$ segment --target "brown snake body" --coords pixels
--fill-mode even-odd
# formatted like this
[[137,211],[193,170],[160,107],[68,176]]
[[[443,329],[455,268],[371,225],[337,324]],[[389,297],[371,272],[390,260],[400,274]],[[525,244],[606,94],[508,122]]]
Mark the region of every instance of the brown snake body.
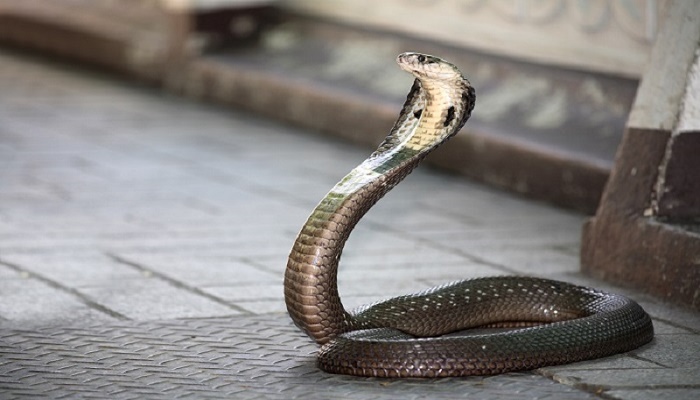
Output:
[[[413,170],[426,155],[459,131],[472,113],[476,92],[455,66],[436,57],[414,53],[403,53],[396,59],[401,68],[413,74],[416,78],[398,119],[387,138],[372,155],[347,175],[323,198],[299,233],[289,257],[285,277],[284,292],[288,311],[295,324],[322,346],[318,359],[319,368],[329,372],[364,376],[421,377],[487,375],[597,358],[634,349],[653,339],[653,326],[647,313],[635,302],[625,297],[553,280],[510,276],[474,279],[452,283],[416,294],[398,297],[368,306],[351,313],[344,309],[337,288],[337,267],[343,247],[355,225],[374,204]],[[476,327],[522,327],[514,330],[467,336],[442,336],[450,333]]]

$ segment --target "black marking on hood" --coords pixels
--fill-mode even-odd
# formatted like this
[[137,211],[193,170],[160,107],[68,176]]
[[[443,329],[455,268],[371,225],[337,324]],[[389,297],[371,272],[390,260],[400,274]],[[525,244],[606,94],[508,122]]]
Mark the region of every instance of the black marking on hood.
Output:
[[454,120],[455,114],[455,108],[454,106],[450,106],[447,111],[447,115],[443,125],[446,127]]

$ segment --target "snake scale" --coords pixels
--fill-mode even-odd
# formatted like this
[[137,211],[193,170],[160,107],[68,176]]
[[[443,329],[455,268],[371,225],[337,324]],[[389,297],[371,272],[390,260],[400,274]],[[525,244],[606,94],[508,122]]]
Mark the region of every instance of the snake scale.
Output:
[[[451,283],[415,294],[397,297],[347,312],[342,305],[337,286],[337,269],[343,247],[355,225],[374,204],[413,170],[426,155],[460,130],[470,116],[475,103],[475,90],[455,66],[437,57],[415,53],[403,53],[396,58],[399,66],[416,78],[397,121],[387,137],[368,158],[344,177],[321,201],[302,228],[289,255],[284,284],[285,299],[288,311],[295,324],[322,346],[317,359],[318,366],[326,372],[366,376],[393,377],[435,377],[497,374],[602,357],[634,349],[653,339],[653,326],[648,314],[635,302],[625,297],[553,280],[508,276],[481,278]],[[450,333],[477,327],[498,327],[512,329],[466,336],[445,335]]]

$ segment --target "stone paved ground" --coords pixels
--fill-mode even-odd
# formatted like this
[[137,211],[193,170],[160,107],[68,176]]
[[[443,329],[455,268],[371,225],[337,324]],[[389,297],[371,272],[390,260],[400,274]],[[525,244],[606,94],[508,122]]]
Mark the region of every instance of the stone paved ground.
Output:
[[349,307],[460,278],[498,274],[531,274],[561,279],[624,292],[641,302],[654,318],[657,335],[653,343],[628,354],[585,363],[494,377],[423,381],[362,379],[324,374],[314,367],[315,346],[295,329],[284,312],[281,277],[292,240],[311,209],[335,181],[369,153],[363,149],[236,112],[187,101],[65,65],[0,50],[0,398],[243,398],[415,398],[688,399],[700,397],[700,315],[667,306],[656,300],[582,277],[577,271],[577,252],[582,216],[527,201],[427,169],[419,169],[366,216],[349,242],[340,279],[341,293]]

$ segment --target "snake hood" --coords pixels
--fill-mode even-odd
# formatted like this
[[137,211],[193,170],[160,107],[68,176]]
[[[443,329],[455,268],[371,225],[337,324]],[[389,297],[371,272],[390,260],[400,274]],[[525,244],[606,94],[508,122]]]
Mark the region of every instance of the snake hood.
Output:
[[409,132],[415,133],[418,140],[409,147],[422,152],[431,150],[459,131],[470,116],[475,104],[476,93],[473,87],[456,66],[438,57],[419,53],[407,52],[399,55],[396,60],[401,69],[413,75],[416,79],[400,115],[399,120],[387,139],[396,136],[401,137]]

